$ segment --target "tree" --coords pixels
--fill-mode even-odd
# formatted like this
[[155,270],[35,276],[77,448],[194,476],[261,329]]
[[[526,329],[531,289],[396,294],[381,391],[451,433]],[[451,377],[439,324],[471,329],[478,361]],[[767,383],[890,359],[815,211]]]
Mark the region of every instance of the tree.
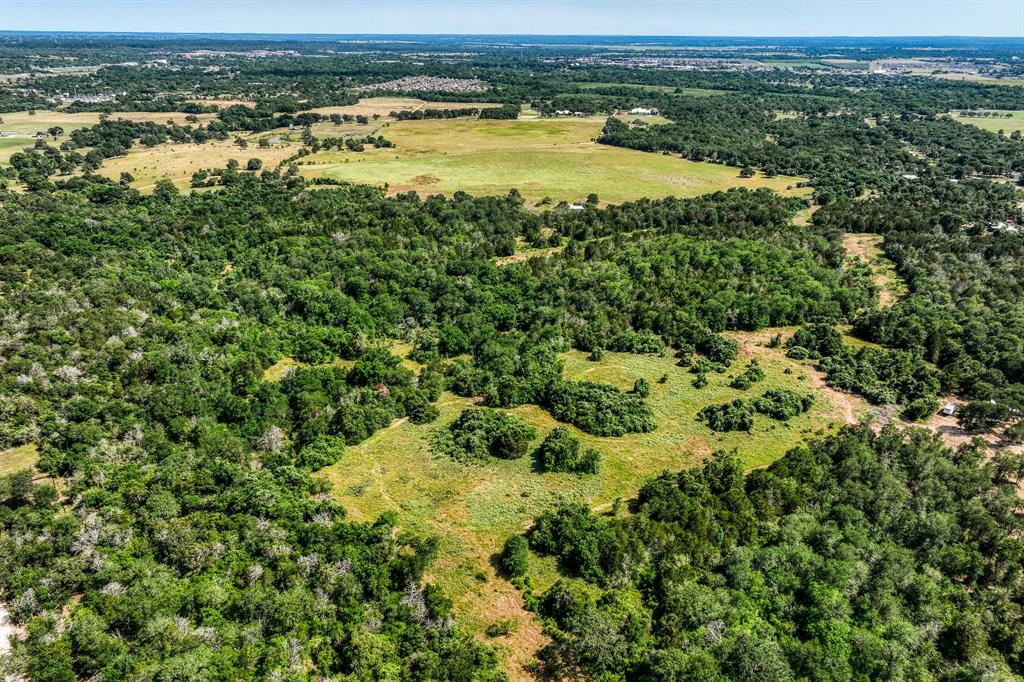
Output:
[[252,158],[247,161],[246,170],[251,171],[257,171],[261,169],[263,164],[262,160],[258,158]]
[[597,472],[599,464],[599,454],[595,449],[583,447],[579,439],[570,433],[566,427],[560,426],[554,429],[548,434],[534,453],[534,457],[537,468],[541,471],[550,472],[567,472],[593,474]]
[[959,422],[964,430],[970,433],[979,433],[995,429],[1007,419],[1010,413],[1008,405],[987,401],[972,401],[960,407],[957,414]]
[[529,566],[529,551],[527,539],[521,535],[514,535],[505,542],[500,558],[501,569],[505,575],[511,578],[523,576],[527,573]]

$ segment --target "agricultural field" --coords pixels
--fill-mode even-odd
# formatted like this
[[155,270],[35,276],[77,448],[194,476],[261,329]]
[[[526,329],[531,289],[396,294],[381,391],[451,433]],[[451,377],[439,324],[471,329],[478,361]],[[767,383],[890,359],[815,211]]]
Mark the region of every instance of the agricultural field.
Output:
[[[820,376],[808,365],[785,358],[782,350],[765,347],[775,329],[753,334],[731,334],[741,343],[741,355],[727,374],[710,376],[710,383],[702,389],[692,387],[693,376],[670,357],[607,352],[600,362],[590,362],[586,354],[575,350],[563,354],[565,378],[607,383],[628,391],[639,377],[653,385],[649,400],[659,427],[650,433],[603,439],[568,427],[585,445],[601,452],[601,472],[592,476],[535,472],[529,456],[516,460],[494,460],[479,464],[463,464],[431,451],[431,437],[474,402],[445,392],[438,403],[440,418],[433,424],[415,425],[403,419],[347,450],[339,463],[318,472],[332,482],[335,494],[354,520],[372,520],[385,511],[396,511],[405,529],[440,536],[443,545],[431,577],[452,598],[465,625],[480,636],[498,617],[514,619],[518,627],[512,635],[493,640],[514,677],[519,664],[528,660],[544,640],[534,620],[521,607],[521,598],[513,586],[499,577],[490,561],[506,538],[530,525],[531,519],[561,499],[581,502],[609,511],[617,499],[631,499],[643,481],[665,470],[677,470],[696,464],[716,449],[735,449],[749,468],[764,466],[814,434],[856,421],[865,409],[862,401],[826,388]],[[701,407],[747,395],[757,395],[774,386],[815,393],[817,400],[809,412],[786,423],[760,418],[751,433],[716,434],[694,418]],[[536,445],[557,423],[542,407],[529,405],[508,410],[539,430]],[[768,376],[746,392],[728,387],[730,378],[755,357]],[[553,563],[540,561],[530,577],[541,589],[557,577]]]
[[804,191],[796,188],[799,178],[784,176],[740,179],[737,168],[596,144],[605,117],[581,118],[553,118],[504,121],[465,119],[406,121],[386,124],[379,132],[396,145],[394,149],[375,149],[360,153],[329,151],[306,157],[299,169],[306,177],[325,177],[346,181],[388,186],[391,193],[413,190],[423,193],[451,193],[461,190],[475,195],[502,194],[515,187],[532,203],[548,196],[555,201],[576,201],[596,192],[603,202],[618,203],[643,197],[694,196],[734,186],[757,187],[766,186],[788,195]]
[[971,116],[965,116],[963,112],[953,112],[953,118],[959,122],[993,132],[1003,131],[1008,135],[1016,131],[1024,132],[1024,110],[1014,111],[986,112],[983,113],[997,113],[998,116],[989,117]]

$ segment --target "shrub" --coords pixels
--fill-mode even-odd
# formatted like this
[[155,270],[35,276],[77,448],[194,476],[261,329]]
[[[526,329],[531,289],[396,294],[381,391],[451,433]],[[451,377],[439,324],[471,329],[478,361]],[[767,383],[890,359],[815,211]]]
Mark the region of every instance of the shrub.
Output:
[[796,360],[804,360],[808,358],[810,354],[808,350],[802,346],[792,346],[788,348],[786,355],[789,358]]
[[515,621],[509,618],[501,618],[489,625],[486,630],[486,635],[492,638],[502,636],[507,636],[516,631],[517,625]]
[[598,452],[591,448],[584,448],[579,439],[571,434],[566,427],[560,426],[551,431],[534,453],[537,466],[541,471],[552,472],[597,473],[599,458]]
[[715,334],[706,334],[697,345],[697,349],[708,361],[728,367],[735,360],[738,354],[738,344],[735,340],[727,339]]
[[815,358],[826,357],[839,354],[844,348],[841,334],[834,326],[826,324],[808,324],[798,329],[785,345],[789,348],[800,347],[807,350],[809,356]]
[[335,436],[322,436],[303,448],[296,459],[296,466],[302,469],[314,471],[336,463],[344,453],[345,443],[343,439]]
[[730,384],[733,389],[746,390],[752,385],[764,379],[765,375],[764,371],[760,368],[756,360],[752,360],[745,369],[745,370],[734,378]]
[[664,348],[664,343],[659,335],[646,331],[639,332],[630,330],[615,335],[607,343],[608,350],[638,354],[647,353],[660,353]]
[[903,411],[903,417],[910,421],[918,421],[923,420],[935,413],[937,404],[935,398],[925,397],[911,402]]
[[749,431],[753,425],[753,411],[747,401],[739,398],[729,403],[707,406],[698,412],[697,418],[713,430],[718,432],[735,431]]
[[958,412],[958,419],[964,430],[970,433],[978,433],[991,430],[997,427],[1009,417],[1009,409],[1005,404],[986,401],[973,401],[961,407]]
[[801,394],[787,389],[775,388],[767,391],[753,402],[753,407],[757,412],[778,420],[785,421],[807,411],[813,405],[814,399],[813,395],[807,394]]
[[435,442],[435,448],[461,460],[484,459],[491,456],[503,459],[517,459],[526,454],[530,442],[536,435],[536,430],[518,418],[497,410],[482,408],[466,408],[458,418],[439,434]]
[[551,383],[546,398],[546,404],[552,415],[558,420],[572,424],[589,433],[602,436],[619,436],[627,433],[652,431],[657,427],[652,412],[639,396],[622,392],[611,386],[589,382],[575,382],[558,380]]
[[529,567],[529,550],[528,543],[525,537],[521,535],[516,535],[509,538],[505,543],[500,556],[500,566],[503,573],[510,578],[519,577],[525,575]]

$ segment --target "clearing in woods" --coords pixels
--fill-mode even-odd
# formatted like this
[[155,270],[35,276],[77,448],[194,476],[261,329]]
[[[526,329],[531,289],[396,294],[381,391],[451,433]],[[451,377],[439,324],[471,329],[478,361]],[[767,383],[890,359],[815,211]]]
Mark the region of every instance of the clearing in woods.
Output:
[[246,140],[249,147],[242,149],[231,140],[207,142],[203,144],[185,143],[180,144],[166,143],[150,147],[133,146],[125,156],[105,159],[97,173],[116,180],[122,171],[130,173],[134,179],[133,186],[143,192],[150,192],[159,180],[171,180],[179,190],[188,191],[193,173],[202,169],[224,168],[230,158],[238,161],[244,169],[249,158],[261,158],[264,169],[272,169],[283,160],[295,154],[300,148],[297,133],[294,141],[286,138],[267,148],[256,147],[257,138],[269,136],[265,134],[238,133],[233,135]]
[[1010,111],[996,111],[986,110],[980,113],[996,114],[996,116],[988,117],[968,116],[963,112],[953,112],[954,119],[959,122],[993,132],[1003,131],[1008,135],[1016,131],[1024,132],[1024,111],[1020,110]]
[[[523,667],[545,641],[536,620],[522,608],[522,597],[513,585],[499,577],[491,561],[508,537],[526,528],[534,517],[562,499],[583,502],[600,509],[610,509],[616,499],[631,499],[643,481],[665,470],[679,470],[695,464],[718,448],[735,449],[748,468],[763,466],[815,434],[859,419],[865,409],[861,400],[826,388],[821,376],[810,365],[786,358],[782,349],[765,347],[772,334],[792,330],[765,330],[756,334],[727,334],[741,341],[741,355],[727,374],[709,376],[710,382],[703,390],[692,387],[694,376],[669,357],[607,352],[601,362],[589,362],[585,353],[574,351],[563,354],[565,378],[607,383],[628,390],[640,376],[652,383],[649,400],[659,427],[651,433],[609,438],[591,436],[569,427],[583,442],[601,452],[601,471],[593,476],[534,472],[530,455],[515,461],[494,460],[475,464],[460,463],[431,451],[431,433],[453,421],[473,400],[446,393],[439,399],[440,417],[434,424],[416,425],[402,419],[358,445],[347,448],[340,462],[318,473],[332,482],[336,497],[354,520],[371,520],[387,510],[397,511],[402,528],[441,537],[441,551],[430,576],[455,603],[461,622],[483,639],[486,627],[499,618],[510,618],[517,624],[514,634],[491,640],[513,680],[531,679]],[[784,424],[759,416],[751,433],[716,434],[694,419],[699,408],[743,396],[756,396],[773,387],[785,387],[817,395],[811,411]],[[540,407],[529,405],[508,410],[538,429],[538,442],[559,423]],[[768,377],[745,392],[729,387],[730,378],[756,357]],[[554,562],[532,557],[530,577],[537,589],[546,589],[557,577]]]
[[303,158],[300,168],[302,175],[387,186],[392,193],[414,190],[427,194],[463,191],[476,195],[504,194],[515,187],[532,204],[548,196],[555,201],[577,201],[595,192],[603,202],[619,203],[644,197],[695,196],[731,187],[769,187],[787,195],[807,193],[795,186],[801,179],[789,176],[738,178],[739,169],[719,164],[687,161],[676,157],[596,144],[606,117],[556,118],[531,118],[512,120],[482,120],[474,118],[391,122],[384,125],[378,132],[395,144],[395,148],[367,149],[364,153],[325,151]]
[[883,240],[882,235],[871,233],[845,233],[843,237],[843,244],[847,254],[848,262],[857,259],[864,261],[871,267],[873,274],[873,281],[879,289],[879,306],[884,308],[892,305],[906,294],[906,286],[897,273],[893,264],[884,254],[880,247]]
[[37,447],[33,444],[27,444],[5,450],[0,452],[0,476],[4,476],[25,469],[33,469],[39,457]]

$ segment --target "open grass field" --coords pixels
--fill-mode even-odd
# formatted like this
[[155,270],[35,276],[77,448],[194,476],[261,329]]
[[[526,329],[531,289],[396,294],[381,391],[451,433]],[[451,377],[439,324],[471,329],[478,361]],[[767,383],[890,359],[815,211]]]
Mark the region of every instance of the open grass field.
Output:
[[395,111],[414,111],[420,109],[453,109],[469,107],[484,108],[501,106],[500,103],[457,102],[429,101],[416,98],[383,96],[362,98],[354,105],[315,108],[310,111],[323,115],[338,114],[365,115],[370,116],[377,115],[384,117]]
[[135,179],[132,185],[145,193],[152,190],[156,182],[163,179],[169,179],[182,191],[189,191],[192,174],[199,169],[223,168],[229,159],[235,159],[244,167],[247,160],[254,157],[262,159],[264,168],[271,169],[284,159],[294,154],[299,148],[299,143],[285,139],[280,143],[267,148],[258,148],[255,143],[258,136],[247,134],[240,134],[250,143],[247,149],[241,149],[230,140],[209,142],[200,145],[191,143],[179,144],[164,143],[151,148],[135,146],[125,156],[106,159],[97,173],[116,180],[122,172],[129,172]]
[[[959,122],[993,132],[1003,131],[1007,134],[1017,131],[1024,132],[1024,111],[1017,110],[1015,111],[1000,111],[998,117],[985,117],[965,116],[960,112],[953,112],[954,119]],[[1005,117],[1008,113],[1011,117]]]
[[650,92],[669,93],[675,92],[676,88],[672,86],[626,83],[602,82],[580,82],[574,84],[585,90],[590,90],[606,88],[625,88],[641,90]]
[[[0,162],[6,162],[12,154],[24,148],[33,146],[35,141],[29,136],[38,132],[45,132],[49,127],[58,126],[64,129],[65,134],[55,139],[47,138],[48,143],[56,146],[68,139],[68,134],[74,130],[94,125],[99,122],[100,114],[92,112],[84,113],[71,113],[62,111],[38,110],[31,114],[25,111],[0,114],[3,121],[0,125],[0,130],[24,133],[24,137],[0,138]],[[162,123],[172,120],[181,125],[187,125],[185,118],[187,114],[179,112],[116,112],[110,118],[121,118],[137,121],[150,121]],[[201,123],[213,119],[215,114],[202,114],[197,116]]]
[[5,450],[0,452],[0,476],[4,476],[20,470],[33,468],[38,460],[38,451],[35,444],[28,444]]
[[393,122],[379,132],[397,145],[392,149],[374,149],[361,153],[329,151],[306,157],[300,169],[308,177],[321,176],[353,182],[388,186],[391,193],[413,190],[426,194],[451,193],[460,190],[479,195],[502,194],[515,187],[532,203],[548,196],[554,200],[576,201],[596,192],[603,202],[618,203],[643,197],[692,196],[736,186],[758,187],[766,185],[784,194],[796,194],[798,178],[788,177],[740,179],[736,168],[597,144],[593,141],[600,134],[605,117],[555,118],[502,121],[463,119]]
[[[467,627],[479,635],[497,618],[512,618],[519,626],[512,636],[492,640],[513,679],[528,679],[521,667],[544,641],[536,621],[522,609],[521,598],[513,586],[498,576],[490,561],[507,537],[526,528],[536,515],[562,499],[583,502],[606,511],[618,499],[630,499],[644,480],[665,470],[677,470],[696,464],[717,448],[735,449],[749,468],[765,465],[815,433],[857,419],[864,407],[852,397],[824,388],[821,378],[811,367],[785,358],[782,350],[764,347],[774,330],[741,336],[741,356],[728,374],[712,376],[703,390],[692,387],[693,376],[668,357],[607,352],[602,362],[590,362],[582,352],[564,353],[566,378],[602,382],[629,390],[638,377],[649,379],[653,390],[648,400],[657,417],[658,428],[652,433],[612,438],[589,436],[570,426],[572,432],[601,453],[601,472],[594,477],[534,472],[530,456],[516,461],[496,460],[478,464],[463,464],[431,452],[431,433],[452,421],[472,400],[445,393],[439,401],[441,416],[434,424],[416,425],[401,419],[359,445],[348,448],[340,462],[318,473],[332,482],[336,497],[356,520],[372,520],[387,509],[398,513],[401,527],[441,537],[441,555],[430,576],[456,603],[456,611]],[[776,386],[816,392],[817,400],[810,412],[785,424],[759,417],[752,433],[715,434],[694,419],[698,410],[705,405],[730,400],[743,394],[755,395]],[[768,377],[745,393],[728,387],[731,377],[756,356]],[[540,406],[524,406],[509,410],[538,429],[537,443],[558,423]],[[540,589],[556,578],[553,562],[535,561],[530,577]],[[666,383],[657,383],[661,375],[669,375]]]

